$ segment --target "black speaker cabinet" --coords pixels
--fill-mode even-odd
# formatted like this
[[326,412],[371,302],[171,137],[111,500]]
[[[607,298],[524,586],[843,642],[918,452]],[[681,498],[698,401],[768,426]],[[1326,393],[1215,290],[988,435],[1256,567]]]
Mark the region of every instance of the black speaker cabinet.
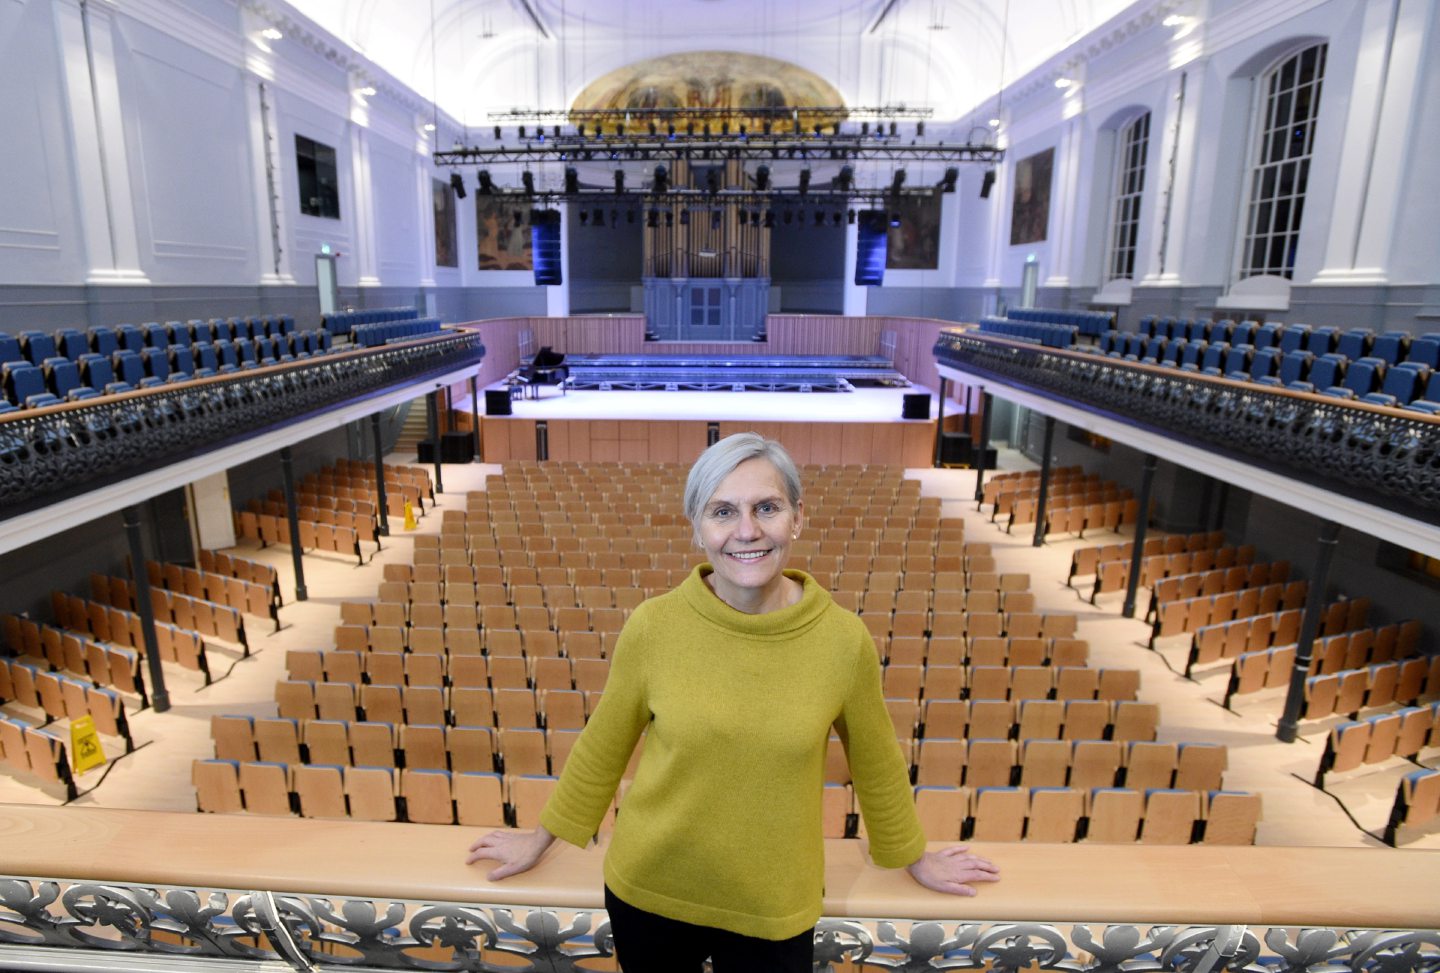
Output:
[[486,389],[485,394],[485,416],[507,416],[512,414],[512,401],[509,389]]
[[441,458],[443,463],[470,463],[474,457],[474,435],[470,432],[449,432],[442,435],[441,442]]
[[970,465],[972,458],[973,451],[970,435],[963,433],[944,432],[941,438],[940,460],[943,467]]
[[902,419],[930,419],[931,394],[927,393],[911,393],[903,395]]
[[433,464],[436,459],[436,441],[431,439],[426,439],[417,442],[417,463],[424,464]]

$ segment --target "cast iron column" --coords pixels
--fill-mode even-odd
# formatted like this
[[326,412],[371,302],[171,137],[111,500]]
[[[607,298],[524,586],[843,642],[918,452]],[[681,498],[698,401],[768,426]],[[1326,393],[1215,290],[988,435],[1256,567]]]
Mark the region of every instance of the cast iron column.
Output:
[[439,412],[438,391],[433,391],[427,395],[427,411],[428,435],[432,445],[432,455],[434,464],[435,484],[435,491],[437,495],[443,491],[441,464],[441,443],[439,429]]
[[1139,579],[1148,523],[1148,515],[1154,475],[1158,464],[1158,458],[1152,454],[1145,455],[1134,540],[1125,600],[1122,611],[1125,617],[1133,618],[1135,614]]
[[980,442],[977,452],[977,460],[976,464],[977,478],[974,498],[977,503],[977,510],[983,499],[983,485],[989,447],[991,414],[993,403],[993,396],[982,388],[980,397],[982,410]]
[[1293,668],[1283,713],[1278,723],[1276,737],[1283,742],[1295,742],[1298,732],[1298,723],[1303,706],[1305,683],[1309,673],[1315,637],[1318,633],[1331,563],[1338,540],[1340,524],[1328,520],[1322,522],[1318,542],[1319,546],[1306,600]]
[[472,376],[469,381],[472,400],[472,422],[474,445],[474,462],[481,462],[480,423],[480,415],[478,403],[478,380],[476,376]]
[[943,424],[944,420],[944,404],[948,387],[948,379],[942,376],[940,380],[938,409],[935,440],[935,446],[934,467],[942,467],[944,436]]
[[280,450],[284,493],[286,503],[296,587],[296,601],[304,601],[308,599],[303,570],[303,555],[299,529],[298,512],[294,484],[293,464],[291,450],[288,446]]
[[387,497],[385,489],[382,438],[379,412],[370,416],[375,454],[375,470],[377,494],[378,518],[377,532],[382,535],[388,535]]
[[171,708],[160,659],[148,574],[140,529],[140,509],[134,505],[123,508],[122,515],[130,549],[131,571],[135,591],[136,609],[140,619],[147,666],[150,682],[150,702],[156,712],[164,712]]
[[1040,484],[1036,512],[1036,523],[1033,541],[1033,546],[1038,547],[1044,545],[1046,508],[1051,468],[1051,456],[1055,421],[1053,417],[1045,416],[1045,431]]

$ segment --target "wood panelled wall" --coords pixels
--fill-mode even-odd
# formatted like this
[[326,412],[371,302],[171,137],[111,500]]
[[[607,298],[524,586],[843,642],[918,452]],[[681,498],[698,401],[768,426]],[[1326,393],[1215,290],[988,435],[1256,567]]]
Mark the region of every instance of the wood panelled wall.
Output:
[[[797,463],[877,463],[924,468],[932,464],[936,423],[924,421],[870,423],[720,421],[720,437],[751,430],[783,443]],[[549,459],[558,461],[593,462],[644,462],[691,463],[705,448],[708,422],[697,421],[546,420]],[[486,416],[481,420],[483,458],[486,463],[536,459],[536,420]]]

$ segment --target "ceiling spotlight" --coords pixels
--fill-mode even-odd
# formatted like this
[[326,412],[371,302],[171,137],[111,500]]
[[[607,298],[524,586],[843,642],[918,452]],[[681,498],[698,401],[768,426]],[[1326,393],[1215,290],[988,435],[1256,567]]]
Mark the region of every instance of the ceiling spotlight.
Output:
[[825,221],[825,215],[823,211],[817,210],[814,214],[814,224],[817,228],[823,226]]
[[665,211],[665,224],[667,228],[672,228],[674,224],[674,214],[670,211]]
[[853,209],[848,209],[846,215],[846,219],[847,223],[853,225],[856,221],[856,211]]
[[577,123],[577,135],[582,138],[585,137],[586,131],[586,127],[584,123]]
[[897,228],[901,226],[901,215],[898,210],[890,213],[889,216],[889,225],[893,228]]
[[668,192],[668,169],[662,164],[654,167],[654,174],[653,191],[657,194],[663,194]]
[[613,228],[619,225],[618,210],[612,209],[609,214],[610,226]]
[[959,171],[957,167],[947,167],[941,180],[937,185],[943,193],[951,193],[955,192]]
[[722,215],[719,210],[713,210],[711,216],[711,229],[718,229],[721,227]]
[[836,185],[840,192],[848,192],[852,188],[854,177],[854,171],[853,166],[847,164],[842,167],[836,180]]
[[867,121],[863,121],[861,127],[861,133],[862,137],[868,136],[870,133],[870,123]]
[[993,117],[988,120],[989,127],[994,128],[998,128],[1001,123],[1001,119],[997,117]]
[[564,171],[564,190],[566,194],[571,195],[577,194],[579,191],[578,171],[573,167],[566,167]]
[[502,130],[500,125],[494,125],[493,128],[493,135],[496,140],[500,140],[502,137]]
[[996,178],[996,171],[994,168],[986,169],[983,175],[979,194],[981,198],[988,198],[990,194]]
[[356,90],[358,94],[365,97],[372,97],[377,94],[377,89],[370,85],[366,85]]
[[898,123],[891,121],[889,128],[889,134],[893,137],[898,135]]
[[526,127],[522,125],[518,127],[518,136],[523,139],[527,137],[526,134]]
[[593,210],[592,225],[597,227],[605,225],[605,216],[603,211],[598,207]]
[[647,226],[653,228],[657,228],[659,224],[659,211],[653,209],[648,211],[647,216]]
[[654,137],[658,134],[657,125],[652,119],[648,124],[648,129],[650,136]]
[[775,224],[775,213],[773,209],[765,210],[764,225],[767,228],[773,228]]
[[712,167],[706,170],[706,188],[711,195],[717,194],[720,189],[720,178],[718,169]]
[[535,189],[533,172],[526,170],[522,174],[522,183],[526,195],[534,195]]
[[890,192],[898,194],[901,191],[906,180],[906,169],[900,168],[895,170],[890,188]]
[[625,127],[623,123],[618,123],[616,126],[616,136],[623,137],[625,133]]
[[772,132],[772,124],[771,120],[767,119],[763,123],[762,130],[764,135],[769,136]]
[[614,189],[617,194],[623,194],[625,190],[625,172],[621,169],[616,169],[613,176],[614,182]]
[[1192,22],[1193,18],[1177,14],[1171,14],[1162,21],[1163,26],[1171,28],[1185,26]]
[[808,193],[811,180],[811,169],[807,166],[800,171],[799,176],[799,192],[802,196]]
[[730,126],[728,121],[722,121],[721,128],[721,132],[722,136],[729,136],[730,130]]
[[754,181],[756,190],[762,192],[766,191],[769,187],[770,173],[770,168],[766,165],[762,164],[755,170]]
[[485,169],[478,170],[477,176],[479,191],[483,194],[489,195],[494,194],[495,188],[489,171]]
[[1067,89],[1071,87],[1075,84],[1074,80],[1064,76],[1055,78],[1054,86],[1059,89]]
[[783,211],[783,223],[787,225],[791,224],[793,221],[793,214],[791,210],[787,209]]
[[280,30],[272,26],[268,27],[261,31],[261,36],[267,40],[276,41],[283,39],[284,35]]
[[688,226],[690,222],[690,214],[688,208],[680,211],[679,219],[682,226]]
[[427,132],[427,133],[436,131],[436,127],[433,123],[427,122],[422,127],[423,131]]
[[667,134],[668,138],[673,139],[676,134],[676,129],[674,123],[667,123]]
[[925,133],[925,122],[922,120],[917,122],[916,127],[916,131],[917,137],[924,137]]
[[588,225],[589,221],[589,216],[588,212],[581,209],[579,216],[580,222],[582,226]]
[[634,224],[636,221],[636,211],[633,209],[628,209],[626,215],[626,220],[627,224]]
[[832,224],[837,227],[842,225],[843,217],[839,211],[835,211],[832,215]]
[[457,198],[463,199],[467,196],[463,178],[457,171],[450,174],[450,185]]

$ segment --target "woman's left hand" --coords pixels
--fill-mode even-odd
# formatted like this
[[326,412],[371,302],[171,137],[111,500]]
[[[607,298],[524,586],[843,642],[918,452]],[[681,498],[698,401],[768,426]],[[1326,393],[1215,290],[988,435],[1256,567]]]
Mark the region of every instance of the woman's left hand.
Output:
[[971,883],[999,881],[998,867],[988,860],[969,853],[966,846],[954,846],[933,852],[927,851],[920,859],[908,866],[907,870],[915,881],[923,887],[939,892],[972,897],[978,893]]

